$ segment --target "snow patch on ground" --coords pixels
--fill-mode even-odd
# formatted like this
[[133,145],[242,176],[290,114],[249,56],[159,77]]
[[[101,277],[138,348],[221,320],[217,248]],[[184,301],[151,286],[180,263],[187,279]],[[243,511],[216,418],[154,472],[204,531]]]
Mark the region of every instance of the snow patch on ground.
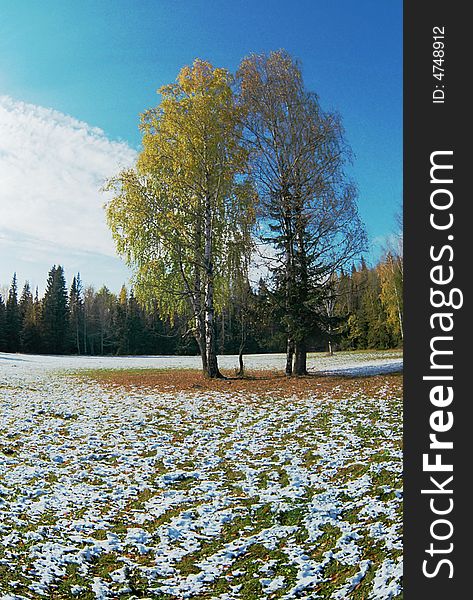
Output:
[[[152,598],[164,593],[176,598],[191,598],[219,587],[219,599],[244,599],[248,577],[256,580],[262,597],[317,597],[315,590],[331,581],[326,572],[335,565],[346,573],[330,597],[341,600],[370,576],[369,599],[395,599],[401,592],[402,569],[401,398],[399,385],[389,379],[370,396],[361,391],[347,393],[341,386],[305,397],[260,396],[241,392],[152,393],[139,390],[107,389],[94,382],[78,380],[69,373],[91,368],[199,368],[196,357],[149,357],[131,358],[49,357],[0,354],[0,546],[0,600],[48,597],[65,582],[71,598],[92,592],[96,598],[132,598],[135,589]],[[344,353],[331,357],[316,355],[309,360],[311,370],[354,375],[398,370],[403,366],[399,353]],[[285,359],[280,354],[247,357],[248,369],[281,369]],[[363,558],[366,544],[376,547],[380,560]],[[237,357],[221,357],[221,367],[232,368]]]

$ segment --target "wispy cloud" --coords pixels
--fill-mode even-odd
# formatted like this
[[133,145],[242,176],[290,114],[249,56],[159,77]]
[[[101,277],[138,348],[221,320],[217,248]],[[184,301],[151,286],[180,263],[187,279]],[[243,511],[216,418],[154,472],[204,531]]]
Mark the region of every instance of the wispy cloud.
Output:
[[105,180],[123,167],[130,165],[136,157],[136,152],[125,143],[109,140],[103,131],[54,110],[14,100],[7,96],[0,96],[0,236],[4,250],[8,247],[4,242],[35,244],[37,251],[47,251],[53,245],[56,249],[97,254],[110,257],[115,255],[113,242],[105,220],[103,205],[107,198],[100,190]]

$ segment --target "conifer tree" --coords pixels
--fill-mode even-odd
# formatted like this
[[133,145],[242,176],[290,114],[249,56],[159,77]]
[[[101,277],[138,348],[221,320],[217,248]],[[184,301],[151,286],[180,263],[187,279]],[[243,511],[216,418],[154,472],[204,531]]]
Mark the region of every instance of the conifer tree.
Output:
[[46,289],[42,304],[42,330],[44,349],[45,353],[62,354],[67,350],[68,328],[69,316],[67,296],[67,289],[62,266],[58,266],[54,265],[49,272]]
[[84,354],[94,355],[94,339],[96,335],[96,322],[94,310],[95,298],[95,291],[93,286],[85,286],[83,297],[84,310],[83,331]]
[[6,310],[4,301],[2,296],[0,293],[0,352],[6,352],[5,329],[5,312]]
[[39,297],[38,287],[36,287],[34,299],[33,303],[34,311],[34,320],[36,327],[37,340],[35,348],[37,352],[43,352],[42,341],[41,327],[42,309],[42,302]]
[[9,289],[5,312],[5,343],[7,352],[18,352],[20,348],[20,317],[18,301],[17,282],[16,273],[12,277],[12,282]]
[[112,327],[113,309],[116,298],[105,285],[95,294],[94,307],[98,332],[99,353],[102,355],[109,353],[113,342],[112,335]]
[[19,302],[19,309],[21,325],[20,334],[20,341],[21,351],[27,353],[32,353],[39,352],[39,333],[37,316],[37,312],[35,306],[35,301],[31,292],[29,282],[25,282]]
[[131,290],[128,301],[126,324],[126,333],[129,353],[133,355],[143,353],[143,346],[142,342],[144,330],[144,326],[142,318],[141,310],[136,298],[135,298],[133,290]]
[[79,272],[73,279],[69,294],[69,326],[72,351],[80,356],[83,346],[83,331],[84,309],[84,304],[82,294],[82,284]]
[[128,294],[125,285],[122,285],[114,309],[112,320],[112,325],[115,336],[115,340],[116,346],[115,353],[119,355],[125,355],[129,353],[129,347],[127,331],[127,312]]
[[19,309],[20,321],[22,322],[24,318],[28,306],[33,304],[33,297],[31,291],[30,285],[28,281],[26,281],[23,288],[19,301]]

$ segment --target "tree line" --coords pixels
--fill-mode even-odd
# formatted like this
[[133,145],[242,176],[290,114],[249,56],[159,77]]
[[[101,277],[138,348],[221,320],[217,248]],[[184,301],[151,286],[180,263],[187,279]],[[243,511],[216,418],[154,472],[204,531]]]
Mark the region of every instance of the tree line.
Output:
[[[199,348],[185,318],[163,319],[157,305],[139,303],[132,289],[123,286],[117,295],[104,286],[97,290],[82,283],[80,274],[74,276],[68,290],[62,266],[53,266],[48,275],[45,293],[40,298],[36,289],[34,294],[26,281],[20,294],[15,273],[4,299],[0,293],[0,352],[91,355],[186,355],[199,353]],[[322,326],[313,329],[308,341],[308,349],[329,352],[346,349],[392,348],[402,345],[402,256],[389,250],[375,267],[368,267],[363,259],[346,272],[342,269],[333,276],[318,318]],[[218,313],[215,325],[217,353],[224,354],[283,352],[287,344],[280,294],[261,278],[256,286],[247,286],[245,295],[230,293],[227,302]]]

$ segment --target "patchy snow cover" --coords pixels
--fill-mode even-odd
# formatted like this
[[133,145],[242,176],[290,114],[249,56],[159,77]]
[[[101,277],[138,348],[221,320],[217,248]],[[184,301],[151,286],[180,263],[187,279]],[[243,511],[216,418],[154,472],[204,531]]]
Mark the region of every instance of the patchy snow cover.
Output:
[[[0,600],[47,598],[187,598],[210,597],[231,600],[241,598],[346,598],[395,599],[402,593],[401,389],[398,379],[387,379],[370,392],[348,392],[338,385],[328,392],[299,397],[279,397],[275,392],[256,394],[239,392],[153,393],[149,390],[112,388],[75,378],[71,373],[90,368],[198,368],[196,357],[107,358],[0,355]],[[355,375],[391,372],[402,369],[400,353],[341,353],[334,356],[314,355],[308,363],[311,370]],[[247,368],[283,368],[283,355],[248,356]],[[237,365],[237,357],[221,357],[220,364],[226,369]],[[354,594],[364,584],[364,597]]]
[[[46,371],[68,370],[128,368],[138,369],[155,368],[153,369],[201,368],[200,358],[196,356],[135,356],[127,357],[53,356],[27,355],[0,353],[0,378],[9,375],[15,377],[18,370],[23,375],[27,372],[33,377]],[[397,351],[386,351],[384,352],[344,352],[336,353],[332,356],[322,353],[308,354],[308,370],[312,372],[326,372],[353,375],[367,375],[388,372],[402,371],[402,355]],[[245,355],[245,363],[248,369],[284,369],[286,356],[280,354]],[[225,355],[219,357],[219,364],[222,369],[238,369],[238,356]]]

